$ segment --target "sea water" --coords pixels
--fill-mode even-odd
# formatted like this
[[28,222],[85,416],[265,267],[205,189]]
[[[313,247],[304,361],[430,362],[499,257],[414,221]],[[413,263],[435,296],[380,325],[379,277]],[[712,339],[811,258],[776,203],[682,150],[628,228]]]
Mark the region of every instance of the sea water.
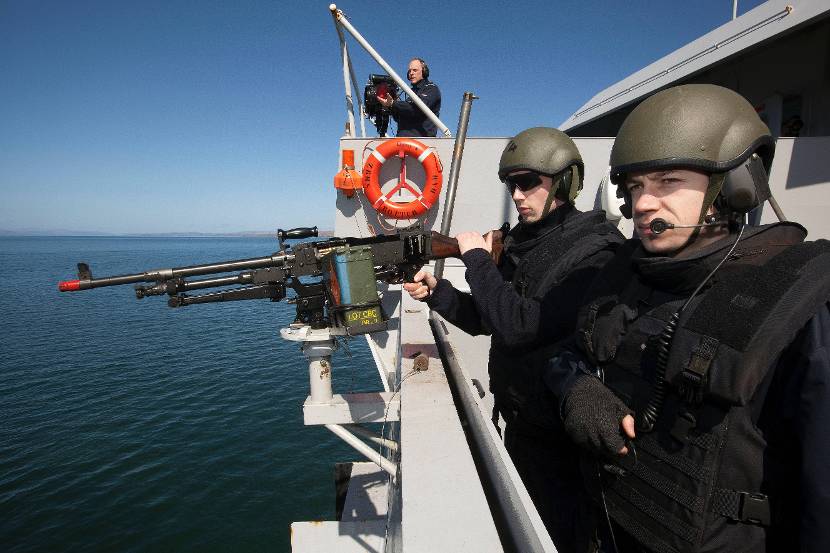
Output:
[[[208,304],[169,309],[164,296],[136,300],[131,285],[60,294],[57,282],[74,278],[77,261],[89,262],[94,277],[268,255],[277,249],[273,238],[200,238],[0,237],[0,548],[6,552],[41,551],[290,551],[289,525],[292,521],[334,519],[333,463],[360,457],[323,427],[304,427],[301,406],[308,393],[308,369],[297,344],[280,339],[279,329],[294,320],[294,306],[261,300]],[[379,390],[381,385],[365,340],[353,340],[334,355],[335,392]]]

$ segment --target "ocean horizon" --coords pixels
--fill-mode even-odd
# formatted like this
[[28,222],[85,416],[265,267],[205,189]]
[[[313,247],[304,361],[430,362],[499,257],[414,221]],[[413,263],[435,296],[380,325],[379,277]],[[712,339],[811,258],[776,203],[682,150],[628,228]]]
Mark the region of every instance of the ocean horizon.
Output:
[[[308,368],[297,344],[281,340],[278,329],[294,320],[293,305],[260,300],[207,304],[171,310],[159,296],[136,300],[131,285],[71,293],[58,293],[57,282],[75,278],[76,262],[87,262],[96,276],[141,272],[145,270],[267,255],[277,248],[273,237],[0,237],[0,306],[4,342],[0,365],[0,538],[4,551],[290,551],[290,522],[335,518],[334,464],[360,457],[324,428],[303,426],[302,404],[308,393]],[[334,389],[339,393],[380,389],[380,382],[366,342],[358,338],[336,352],[333,362]]]

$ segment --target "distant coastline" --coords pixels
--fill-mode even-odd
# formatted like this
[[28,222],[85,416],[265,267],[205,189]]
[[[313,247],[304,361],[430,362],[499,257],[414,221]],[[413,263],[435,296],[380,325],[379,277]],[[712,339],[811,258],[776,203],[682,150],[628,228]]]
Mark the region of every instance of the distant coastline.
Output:
[[[243,231],[218,233],[196,232],[173,232],[151,233],[117,233],[94,231],[78,231],[58,229],[52,230],[23,230],[19,231],[0,229],[0,237],[116,237],[159,238],[167,237],[174,238],[195,238],[204,237],[208,238],[227,237],[275,237],[277,231]],[[333,230],[319,230],[318,237],[333,237]]]

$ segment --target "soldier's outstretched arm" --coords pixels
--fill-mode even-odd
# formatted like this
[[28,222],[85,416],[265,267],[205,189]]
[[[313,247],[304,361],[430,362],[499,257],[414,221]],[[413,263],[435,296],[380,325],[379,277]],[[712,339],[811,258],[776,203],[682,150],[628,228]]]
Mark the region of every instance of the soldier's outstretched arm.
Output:
[[554,283],[542,296],[522,297],[513,283],[506,281],[486,250],[479,248],[468,251],[461,256],[467,268],[465,276],[484,326],[506,346],[515,347],[540,341],[554,343],[567,337],[573,330],[583,294],[599,270],[614,255],[612,250],[601,250],[581,260],[561,282]]
[[403,287],[414,299],[425,302],[428,306],[454,325],[471,335],[489,334],[481,323],[481,318],[470,295],[455,289],[449,281],[445,279],[437,280],[429,271],[421,270],[415,276],[412,282],[403,283]]

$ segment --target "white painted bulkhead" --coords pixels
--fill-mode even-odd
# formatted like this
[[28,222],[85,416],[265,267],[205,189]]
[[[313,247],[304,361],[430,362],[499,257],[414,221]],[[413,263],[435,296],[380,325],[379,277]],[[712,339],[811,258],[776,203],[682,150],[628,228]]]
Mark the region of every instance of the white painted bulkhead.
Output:
[[[403,304],[399,285],[384,287],[382,303],[392,321],[391,330],[366,336],[376,362],[379,374],[378,391],[399,392],[401,426],[394,423],[394,436],[400,440],[400,484],[389,489],[387,480],[377,468],[362,466],[374,475],[371,505],[378,503],[378,492],[385,498],[387,509],[381,513],[372,507],[364,514],[352,512],[348,520],[317,523],[296,523],[292,528],[292,551],[319,551],[323,543],[335,543],[343,551],[502,551],[500,540],[454,404],[428,322],[426,306],[405,296]],[[787,217],[806,225],[812,238],[830,237],[826,216],[830,203],[830,137],[779,138],[771,176],[771,188]],[[517,220],[514,206],[497,175],[498,160],[508,138],[468,138],[465,146],[450,235],[469,230],[483,232]],[[619,201],[606,182],[612,138],[575,138],[585,163],[585,186],[576,202],[580,210],[608,207],[615,211]],[[389,232],[416,222],[385,219],[374,210],[360,191],[350,198],[337,191],[335,233],[339,236],[367,236]],[[487,391],[488,336],[472,337],[447,323],[442,326],[472,390],[474,379]],[[356,169],[360,170],[369,153],[386,139],[342,138],[339,148],[355,150]],[[442,138],[420,139],[435,150],[443,164],[445,182],[449,171],[454,140]],[[443,273],[458,289],[468,290],[461,260],[449,259]],[[511,474],[524,497],[523,506],[546,539],[546,550],[555,551],[512,465]],[[426,229],[439,230],[446,191],[446,182],[438,202],[421,220]],[[380,175],[388,190],[398,177],[399,161],[389,160]],[[424,174],[417,161],[407,158],[407,178],[417,185]],[[421,373],[412,372],[413,357],[420,352],[429,356],[429,370]],[[488,420],[493,404],[489,391],[480,401],[480,416]],[[632,235],[631,221],[624,219],[616,221],[623,234]],[[762,211],[761,221],[765,223],[776,220],[771,208]],[[361,504],[356,498],[369,492],[358,488],[349,491],[356,506]],[[376,488],[380,479],[387,483],[381,493]],[[498,445],[506,462],[510,464],[505,449]],[[394,201],[407,201],[406,191]],[[495,428],[490,438],[500,444]]]
[[[377,368],[379,375],[377,391],[393,395],[400,406],[400,423],[390,422],[393,438],[399,441],[399,455],[383,451],[399,465],[399,476],[393,486],[387,474],[371,463],[355,463],[342,518],[338,521],[296,523],[291,526],[293,552],[352,551],[364,552],[503,551],[503,547],[449,388],[445,367],[438,355],[435,336],[449,346],[470,389],[477,392],[474,380],[486,391],[489,337],[472,337],[443,321],[433,337],[425,305],[402,296],[400,286],[383,287],[382,301],[391,329],[367,337]],[[639,101],[658,90],[682,82],[712,82],[733,88],[751,100],[777,136],[787,134],[782,127],[787,110],[796,110],[805,123],[800,138],[777,138],[776,153],[770,176],[771,190],[788,219],[804,224],[811,239],[830,238],[830,137],[827,132],[830,73],[827,63],[830,10],[823,0],[771,0],[705,35],[594,96],[560,127],[574,137],[585,163],[585,186],[576,203],[582,211],[603,207],[627,237],[632,235],[631,221],[619,217],[615,187],[607,185],[608,160],[613,138],[584,137],[593,134],[614,134],[628,111]],[[471,230],[483,232],[517,221],[513,204],[497,177],[498,160],[508,138],[467,138],[450,234]],[[392,232],[416,221],[391,221],[378,215],[360,191],[351,198],[337,191],[334,233],[339,236],[366,236]],[[526,511],[545,551],[555,551],[493,427],[489,424],[491,441],[520,493],[516,511]],[[443,163],[444,187],[438,202],[420,221],[427,230],[439,230],[454,143],[452,138],[424,138],[420,140],[434,149]],[[353,149],[358,172],[372,150],[387,139],[343,137],[338,153]],[[447,260],[444,274],[459,290],[468,290],[460,260]],[[406,178],[417,186],[425,175],[417,161],[407,159]],[[477,403],[478,416],[489,423],[493,400],[488,391]],[[400,166],[392,159],[381,170],[381,183],[396,181]],[[771,208],[765,206],[750,218],[768,224],[777,220]],[[427,371],[413,372],[415,354],[427,355]],[[402,203],[414,198],[405,191],[391,200]],[[332,176],[342,168],[333,163]]]

